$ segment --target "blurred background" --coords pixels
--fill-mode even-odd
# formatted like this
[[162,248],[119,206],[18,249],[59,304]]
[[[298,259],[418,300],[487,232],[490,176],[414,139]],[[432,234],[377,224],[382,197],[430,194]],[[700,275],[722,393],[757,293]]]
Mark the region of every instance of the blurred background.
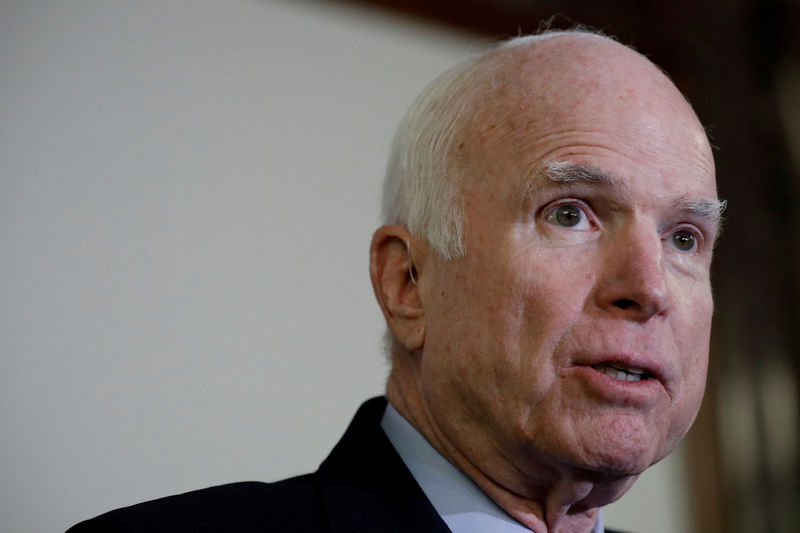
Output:
[[272,480],[315,469],[337,440],[361,400],[381,393],[388,368],[381,352],[382,320],[367,278],[367,249],[378,215],[380,185],[394,127],[413,98],[434,76],[495,40],[537,30],[545,19],[558,29],[580,22],[616,36],[666,69],[697,110],[715,145],[720,194],[731,202],[713,273],[717,306],[708,394],[696,425],[674,455],[645,473],[631,492],[606,510],[607,525],[642,533],[800,532],[800,401],[798,397],[800,262],[800,179],[800,6],[793,1],[640,2],[512,0],[159,0],[0,0],[0,530],[18,532],[57,531],[114,507],[210,485],[246,479]]

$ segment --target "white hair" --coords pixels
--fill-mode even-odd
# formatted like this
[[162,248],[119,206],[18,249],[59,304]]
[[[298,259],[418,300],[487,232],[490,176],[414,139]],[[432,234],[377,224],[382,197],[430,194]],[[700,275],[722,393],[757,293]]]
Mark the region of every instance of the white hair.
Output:
[[507,50],[562,35],[579,35],[610,39],[578,28],[577,30],[551,31],[511,39],[466,60],[443,74],[426,87],[414,102],[402,120],[395,134],[384,183],[382,212],[384,224],[403,224],[415,235],[426,239],[431,248],[448,261],[466,254],[463,235],[464,220],[459,170],[452,162],[452,144],[463,116],[474,111],[487,84],[492,84],[492,69],[496,67],[488,58],[494,50]]
[[395,134],[384,183],[383,196],[383,223],[404,225],[415,235],[426,238],[432,249],[448,260],[461,256],[465,253],[463,241],[463,215],[456,177],[451,175],[454,170],[449,162],[454,129],[467,108],[481,73],[475,66],[479,58],[471,58],[443,74],[432,83],[420,94],[402,120]]

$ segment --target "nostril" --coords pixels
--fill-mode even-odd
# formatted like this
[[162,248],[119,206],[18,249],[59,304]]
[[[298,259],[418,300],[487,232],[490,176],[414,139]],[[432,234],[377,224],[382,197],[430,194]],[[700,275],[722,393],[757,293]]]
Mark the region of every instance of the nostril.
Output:
[[627,309],[632,306],[636,305],[636,304],[633,300],[627,299],[620,299],[615,301],[613,305],[621,309]]

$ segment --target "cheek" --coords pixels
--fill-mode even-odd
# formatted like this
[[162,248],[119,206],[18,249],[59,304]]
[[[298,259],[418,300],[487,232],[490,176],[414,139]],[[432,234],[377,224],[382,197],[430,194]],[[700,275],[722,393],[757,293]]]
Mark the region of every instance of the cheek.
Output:
[[687,311],[682,320],[675,320],[672,333],[681,354],[685,354],[682,359],[686,366],[683,370],[691,383],[705,383],[705,376],[707,368],[711,326],[713,311],[713,304],[710,289],[695,291],[697,297],[687,302]]
[[[672,332],[681,366],[682,388],[676,408],[678,412],[675,416],[674,427],[674,432],[677,437],[681,437],[688,429],[695,417],[700,407],[705,390],[708,365],[708,359],[710,338],[711,318],[713,311],[713,306],[709,290],[706,295],[693,301],[688,309],[692,310],[680,321],[675,321]],[[701,294],[706,291],[701,291],[695,294]]]
[[529,406],[545,395],[555,380],[556,348],[561,340],[580,319],[593,281],[591,269],[585,269],[586,258],[558,250],[545,250],[516,246],[517,254],[499,253],[471,264],[466,262],[450,270],[447,277],[435,280],[438,288],[426,326],[426,354],[435,354],[436,360],[423,360],[427,391],[442,398],[447,393],[463,405],[472,404],[472,410],[501,410],[505,416],[521,406]]
[[507,277],[504,292],[499,295],[496,301],[503,304],[503,313],[488,313],[482,318],[495,340],[494,346],[502,356],[493,362],[495,376],[501,383],[497,386],[525,396],[531,401],[530,395],[543,395],[554,381],[556,368],[559,363],[557,349],[562,340],[581,319],[593,281],[592,275],[572,274],[571,269],[563,268],[569,261],[556,254],[551,254],[546,258],[540,255],[523,263],[515,262]]
[[524,287],[525,299],[530,322],[552,335],[561,336],[579,320],[584,312],[596,281],[597,271],[597,263],[590,253],[576,253],[572,250],[549,250],[539,253],[522,268],[518,269],[519,274],[518,286]]

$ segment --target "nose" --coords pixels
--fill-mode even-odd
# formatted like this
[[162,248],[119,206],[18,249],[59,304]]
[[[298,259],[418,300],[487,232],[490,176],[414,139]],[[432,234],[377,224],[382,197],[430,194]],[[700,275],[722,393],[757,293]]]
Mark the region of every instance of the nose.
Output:
[[666,313],[669,307],[670,294],[668,288],[664,250],[660,235],[655,229],[631,225],[609,239],[602,248],[603,257],[600,277],[597,281],[596,302],[601,309],[617,317],[642,322],[649,320],[653,316]]

